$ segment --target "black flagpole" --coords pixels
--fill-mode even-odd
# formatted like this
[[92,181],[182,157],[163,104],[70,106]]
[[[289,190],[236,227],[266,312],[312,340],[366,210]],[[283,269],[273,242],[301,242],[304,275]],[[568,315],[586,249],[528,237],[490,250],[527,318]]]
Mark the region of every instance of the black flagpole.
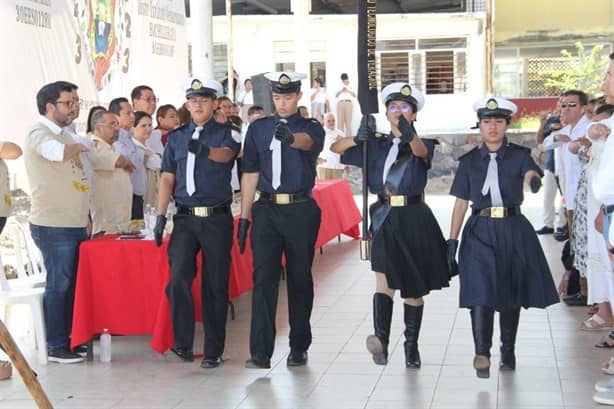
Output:
[[[376,60],[376,0],[358,0],[358,8],[357,12],[358,18],[357,62],[358,72],[358,100],[361,110],[363,123],[369,121],[368,115],[378,112]],[[370,241],[368,231],[368,200],[367,143],[363,142],[362,190],[363,198],[363,218],[361,244],[361,260],[370,260]]]

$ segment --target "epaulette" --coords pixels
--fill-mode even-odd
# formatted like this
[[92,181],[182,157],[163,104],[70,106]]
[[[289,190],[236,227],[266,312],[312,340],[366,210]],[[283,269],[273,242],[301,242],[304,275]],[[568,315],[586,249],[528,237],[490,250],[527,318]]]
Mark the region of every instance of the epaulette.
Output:
[[474,148],[460,156],[458,159],[460,160],[477,150],[479,149],[479,146],[475,146]]
[[530,152],[530,148],[525,146],[510,142],[508,143],[508,147],[516,149],[525,150]]
[[174,129],[169,132],[169,136],[174,133],[185,130],[188,126],[188,124],[186,124]]
[[315,118],[307,118],[305,119],[315,124],[321,125],[322,127],[322,124]]

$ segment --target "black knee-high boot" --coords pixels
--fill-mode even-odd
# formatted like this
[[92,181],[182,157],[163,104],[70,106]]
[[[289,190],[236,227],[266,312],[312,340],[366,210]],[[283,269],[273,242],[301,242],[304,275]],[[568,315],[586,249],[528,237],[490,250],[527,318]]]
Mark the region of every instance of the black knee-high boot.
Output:
[[393,301],[388,295],[381,293],[375,293],[373,297],[373,315],[374,335],[367,336],[367,349],[373,356],[373,361],[379,365],[386,365],[388,361],[388,349],[392,315],[393,307]]
[[476,371],[477,376],[481,378],[488,378],[490,365],[490,349],[492,345],[493,323],[494,311],[492,308],[480,306],[473,306],[471,310],[472,331],[474,340],[475,351],[475,355],[473,364]]
[[405,331],[404,333],[406,340],[404,344],[406,363],[406,368],[421,368],[421,361],[418,346],[418,341],[422,318],[424,305],[414,306],[404,303],[404,311]]
[[500,311],[499,315],[501,348],[500,347],[501,357],[500,364],[499,366],[500,370],[515,370],[516,363],[515,352],[515,343],[519,320],[520,308],[511,308]]

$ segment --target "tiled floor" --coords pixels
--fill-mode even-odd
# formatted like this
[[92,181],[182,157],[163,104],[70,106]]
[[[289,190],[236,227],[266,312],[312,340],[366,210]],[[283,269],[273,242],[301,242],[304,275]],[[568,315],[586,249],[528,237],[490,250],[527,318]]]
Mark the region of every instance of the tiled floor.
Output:
[[[281,292],[278,315],[278,335],[272,370],[246,370],[242,365],[248,357],[250,293],[235,301],[237,319],[228,323],[228,338],[224,365],[216,370],[203,370],[197,364],[172,364],[149,349],[149,337],[113,337],[113,362],[106,364],[96,361],[83,364],[38,366],[26,320],[12,319],[11,327],[38,373],[41,384],[56,408],[265,408],[472,409],[489,408],[512,409],[586,409],[592,407],[593,384],[600,376],[597,365],[610,354],[591,346],[603,332],[593,333],[582,332],[577,329],[579,321],[585,318],[586,309],[557,305],[545,310],[522,311],[517,345],[518,368],[515,372],[499,374],[497,348],[493,347],[493,366],[490,379],[477,379],[471,366],[473,351],[468,311],[457,309],[458,279],[454,279],[450,288],[434,293],[427,297],[420,343],[423,366],[419,371],[404,368],[402,338],[402,311],[400,299],[396,298],[391,340],[391,359],[387,366],[375,366],[365,349],[365,337],[372,332],[370,307],[374,280],[367,264],[359,260],[357,242],[346,239],[340,243],[332,242],[324,248],[324,255],[317,254],[314,266],[316,294],[312,320],[314,337],[307,367],[290,369],[286,367],[288,325],[285,291]],[[24,408],[35,407],[19,376],[15,375],[11,380],[0,382],[0,408]],[[447,235],[452,202],[450,198],[434,196],[427,198]],[[559,254],[561,245],[548,236],[542,241],[557,280],[560,272]],[[532,198],[523,211],[540,228],[539,195]],[[202,349],[202,330],[198,327],[196,349]]]

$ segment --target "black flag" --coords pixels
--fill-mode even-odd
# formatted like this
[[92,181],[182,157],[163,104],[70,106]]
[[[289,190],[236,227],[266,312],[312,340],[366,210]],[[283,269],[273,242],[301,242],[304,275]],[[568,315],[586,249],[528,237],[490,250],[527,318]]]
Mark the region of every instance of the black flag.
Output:
[[358,85],[358,101],[363,115],[370,114],[378,112],[377,88],[376,57],[376,0],[358,0],[358,38],[357,47]]

